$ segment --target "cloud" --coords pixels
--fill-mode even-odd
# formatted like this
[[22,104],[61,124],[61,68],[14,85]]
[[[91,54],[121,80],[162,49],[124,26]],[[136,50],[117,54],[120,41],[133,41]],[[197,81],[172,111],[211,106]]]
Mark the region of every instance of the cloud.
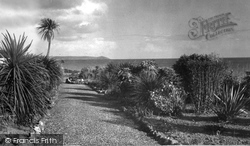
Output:
[[51,54],[54,54],[64,56],[70,56],[68,55],[77,56],[81,55],[86,56],[101,56],[114,57],[112,53],[113,51],[117,49],[117,45],[115,42],[109,41],[104,40],[104,38],[97,38],[89,39],[91,38],[87,38],[84,40],[80,40],[66,41],[60,42],[62,41],[55,41],[52,43],[52,47]]
[[56,39],[59,41],[73,41],[78,39],[81,40],[85,38],[87,33],[88,34],[94,33],[98,31],[100,27],[99,25],[99,21],[106,12],[108,8],[106,4],[103,2],[94,2],[90,0],[82,0],[80,4],[78,1],[78,5],[75,5],[71,7],[62,9],[44,9],[43,12],[42,17],[48,17],[53,19],[60,23],[60,32]]
[[147,43],[143,49],[144,51],[153,53],[157,53],[162,52],[162,48],[161,50],[160,47],[156,45],[151,43]]
[[82,2],[82,0],[34,0],[37,1],[42,9],[60,10],[61,9],[69,9],[77,6],[81,4]]
[[6,29],[10,27],[20,27],[30,25],[34,25],[36,20],[37,20],[36,16],[38,15],[38,11],[35,9],[34,8],[30,9],[30,5],[34,5],[32,4],[26,2],[28,1],[23,1],[23,4],[27,4],[27,8],[25,9],[21,9],[21,4],[20,7],[16,8],[16,5],[12,6],[6,5],[10,3],[5,3],[5,1],[0,1],[0,14],[1,12],[0,19],[0,28],[2,29]]
[[76,7],[71,10],[74,11],[78,11],[79,13],[86,14],[93,14],[93,13],[98,11],[99,12],[105,13],[107,9],[107,5],[105,3],[99,2],[101,3],[96,3],[89,0],[85,0],[81,5]]
[[59,41],[74,41],[79,40],[83,40],[87,37],[77,36],[59,36],[55,39]]
[[96,23],[85,23],[83,22],[77,25],[75,25],[74,29],[78,31],[78,33],[91,33],[97,31],[99,29],[99,25]]
[[102,2],[100,3],[95,3],[89,0],[84,0],[81,4],[74,7],[68,9],[54,10],[50,11],[57,17],[57,19],[64,21],[83,21],[87,19],[87,20],[91,20],[95,19],[96,15],[93,15],[98,12],[99,13],[104,13],[106,12],[108,7],[107,6],[106,4]]
[[[35,1],[25,0],[21,1],[7,0],[1,0],[0,3],[0,29],[0,33],[6,33],[6,29],[12,36],[13,33],[17,37],[19,37],[19,35],[23,35],[24,32],[26,37],[28,37],[26,43],[27,44],[32,40],[33,40],[32,47],[31,45],[30,50],[33,54],[34,52],[34,48],[40,40],[40,38],[37,33],[35,25],[38,20],[39,11],[37,8],[37,4]],[[2,35],[0,35],[0,39],[3,39]]]
[[24,0],[18,1],[20,0],[16,1],[18,0],[2,0],[0,1],[1,7],[6,8],[10,8],[14,10],[28,10],[35,9],[39,6],[38,5],[39,0]]

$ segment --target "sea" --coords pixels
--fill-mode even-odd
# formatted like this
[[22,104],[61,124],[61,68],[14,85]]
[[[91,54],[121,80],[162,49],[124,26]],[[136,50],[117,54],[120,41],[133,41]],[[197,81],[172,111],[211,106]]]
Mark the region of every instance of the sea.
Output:
[[118,64],[122,63],[129,62],[135,65],[140,63],[145,60],[154,60],[160,68],[161,67],[167,66],[170,67],[175,63],[177,59],[87,59],[85,60],[81,59],[75,60],[71,59],[69,60],[64,60],[64,64],[63,62],[62,64],[65,70],[66,69],[75,70],[79,71],[83,68],[87,67],[92,68],[96,66],[103,67],[105,67],[107,64],[112,63]]
[[[63,60],[64,63],[62,63],[63,68],[66,69],[79,71],[83,68],[87,67],[88,68],[94,68],[95,66],[104,67],[109,63],[115,63],[119,64],[122,63],[129,62],[135,65],[140,63],[145,60],[154,60],[156,64],[160,67],[172,67],[172,65],[179,59],[177,58],[169,58],[167,59],[75,59]],[[234,72],[235,74],[240,75],[240,76],[245,74],[246,71],[250,71],[250,57],[248,58],[222,58],[223,60],[224,61],[228,63],[230,67]]]

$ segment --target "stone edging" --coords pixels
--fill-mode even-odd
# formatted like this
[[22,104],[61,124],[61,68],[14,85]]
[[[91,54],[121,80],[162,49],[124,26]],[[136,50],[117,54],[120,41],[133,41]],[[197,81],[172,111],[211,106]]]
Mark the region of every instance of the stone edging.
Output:
[[152,126],[142,118],[140,118],[134,114],[128,111],[125,107],[122,107],[118,109],[123,112],[128,116],[132,118],[135,123],[139,125],[139,130],[146,132],[148,136],[149,136],[155,139],[159,144],[164,145],[181,145],[178,141],[173,139],[174,138],[168,137],[164,134],[165,133],[159,132],[152,127],[154,126]]

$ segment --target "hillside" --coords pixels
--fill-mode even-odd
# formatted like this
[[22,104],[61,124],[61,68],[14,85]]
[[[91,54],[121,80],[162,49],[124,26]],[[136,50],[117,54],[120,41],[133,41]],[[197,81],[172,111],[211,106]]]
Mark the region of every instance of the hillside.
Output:
[[54,58],[60,60],[109,60],[109,58],[102,56],[97,57],[89,56],[51,56]]

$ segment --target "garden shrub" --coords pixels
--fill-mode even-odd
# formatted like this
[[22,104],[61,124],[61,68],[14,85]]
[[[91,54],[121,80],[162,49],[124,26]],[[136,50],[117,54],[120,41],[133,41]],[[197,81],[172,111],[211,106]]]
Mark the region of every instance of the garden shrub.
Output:
[[159,76],[163,77],[167,82],[171,83],[176,86],[180,87],[181,81],[180,83],[180,79],[175,72],[173,68],[167,67],[162,67],[158,69],[158,72]]
[[0,74],[1,86],[1,93],[3,93],[6,98],[5,102],[1,102],[2,106],[8,107],[14,112],[10,113],[15,115],[15,123],[26,126],[32,124],[35,117],[38,116],[43,116],[46,112],[48,105],[49,100],[48,93],[44,87],[48,87],[48,83],[49,72],[42,64],[35,61],[38,57],[34,55],[28,54],[28,50],[31,45],[31,43],[26,46],[24,46],[27,37],[21,35],[17,41],[14,35],[13,38],[7,31],[7,34],[4,34],[4,39],[2,42],[1,51],[1,55],[5,58],[4,65],[2,69]]
[[[100,74],[99,80],[102,87],[102,89],[106,90],[107,97],[108,96],[116,96],[116,98],[118,98],[123,101],[129,96],[129,92],[131,88],[132,75],[131,70],[134,67],[133,64],[129,63],[114,64],[112,62],[108,64]],[[124,101],[127,102],[129,101]]]
[[25,46],[25,44],[27,37],[21,35],[17,41],[15,35],[11,36],[8,32],[2,36],[5,38],[2,40],[2,44],[0,48],[1,56],[6,59],[1,65],[0,78],[1,82],[0,87],[0,115],[8,115],[12,121],[19,125],[30,126],[36,122],[38,122],[34,120],[41,118],[45,115],[47,110],[50,106],[55,89],[60,84],[61,80],[62,71],[60,66],[56,60],[52,58],[30,54],[28,53],[31,43]]
[[90,76],[93,76],[91,78],[95,80],[98,80],[100,78],[101,72],[105,69],[103,68],[98,66],[94,66],[96,67],[91,71]]
[[186,95],[183,89],[179,88],[178,88],[172,84],[167,82],[165,82],[162,88],[152,91],[150,95],[151,96],[150,99],[154,105],[157,110],[158,108],[158,114],[161,113],[165,115],[177,116],[181,116],[184,105],[184,100],[185,102]]
[[129,69],[133,67],[129,66],[131,67],[125,67],[123,63],[121,66],[120,64],[120,68],[121,68],[119,72],[118,73],[118,77],[120,82],[119,87],[119,88],[121,92],[120,96],[119,96],[121,100],[122,101],[126,104],[129,104],[130,100],[129,102],[128,98],[130,95],[131,90],[132,92],[132,88],[131,84],[133,79],[133,74],[132,76],[131,69]]
[[108,63],[104,69],[105,71],[112,74],[117,75],[117,74],[119,71],[119,65],[115,63],[111,62],[112,63]]
[[[180,115],[182,108],[183,103],[184,91],[179,88],[180,81],[173,69],[166,67],[159,68],[154,61],[144,61],[136,66],[131,63],[127,63],[115,64],[111,63],[107,65],[101,73],[99,79],[102,89],[106,90],[106,96],[113,96],[120,97],[116,99],[121,100],[123,104],[136,107],[136,112],[142,114],[146,115],[151,112],[158,113],[162,113],[170,115]],[[153,95],[154,92],[157,93],[157,96]],[[165,92],[160,92],[161,89]],[[167,85],[171,85],[168,88]]]
[[100,82],[101,86],[104,90],[108,90],[109,89],[113,86],[114,86],[118,85],[119,81],[117,75],[109,72],[103,71],[100,76]]
[[140,76],[136,76],[133,81],[132,84],[131,100],[138,106],[143,106],[147,107],[151,109],[153,106],[153,105],[150,99],[151,95],[151,92],[162,87],[164,80],[164,79],[159,76],[154,74],[153,72],[152,74],[149,72],[142,72],[138,75]]
[[214,97],[213,94],[218,92],[225,78],[226,72],[228,68],[227,64],[213,54],[209,55],[202,55],[194,54],[189,56],[184,55],[180,57],[180,58],[173,66],[174,69],[181,79],[182,84],[181,84],[188,95],[188,99],[192,101],[194,103],[196,110],[196,112],[201,112],[210,111],[211,101]]
[[57,60],[53,58],[49,58],[44,56],[37,56],[38,60],[35,62],[40,64],[47,70],[48,76],[48,82],[46,90],[49,92],[51,91],[61,83],[62,79],[61,76],[62,78],[63,73],[61,69],[61,67]]
[[91,72],[91,69],[86,67],[85,67],[83,68],[82,68],[78,76],[78,78],[83,79],[88,79],[92,77],[93,76]]
[[[246,89],[244,91],[244,95],[249,98],[250,96],[250,75],[246,75],[243,79],[241,83],[240,84],[240,85],[245,87]],[[246,105],[250,111],[250,102],[246,104]]]
[[245,87],[240,87],[240,86],[236,88],[233,86],[232,86],[225,84],[223,87],[222,91],[218,94],[214,94],[215,98],[216,98],[216,102],[212,109],[217,114],[219,119],[225,121],[230,121],[235,118],[235,116],[239,115],[243,109],[246,104],[249,103],[250,99],[250,98],[245,96],[244,93]]
[[232,70],[226,70],[223,77],[223,81],[222,84],[225,85],[225,84],[229,86],[234,86],[238,87],[241,83],[240,79],[235,75],[234,75]]
[[198,55],[194,54],[191,56],[184,55],[179,58],[173,66],[173,68],[179,77],[180,77],[181,83],[184,88],[184,89],[187,93],[191,93],[192,91],[190,87],[190,85],[192,81],[190,77],[191,77],[191,71],[189,67],[188,68],[188,64],[189,60],[195,59],[193,58]]
[[154,62],[156,61],[150,60],[145,60],[147,61],[142,61],[139,66],[141,69],[140,73],[141,72],[145,72],[151,74],[157,75],[158,73],[158,67],[156,63]]
[[101,90],[105,90],[106,97],[107,96],[113,97],[117,97],[119,96],[121,91],[120,92],[119,84],[120,86],[120,81],[118,77],[119,66],[118,65],[113,63],[109,63],[100,73],[99,77],[99,86]]

